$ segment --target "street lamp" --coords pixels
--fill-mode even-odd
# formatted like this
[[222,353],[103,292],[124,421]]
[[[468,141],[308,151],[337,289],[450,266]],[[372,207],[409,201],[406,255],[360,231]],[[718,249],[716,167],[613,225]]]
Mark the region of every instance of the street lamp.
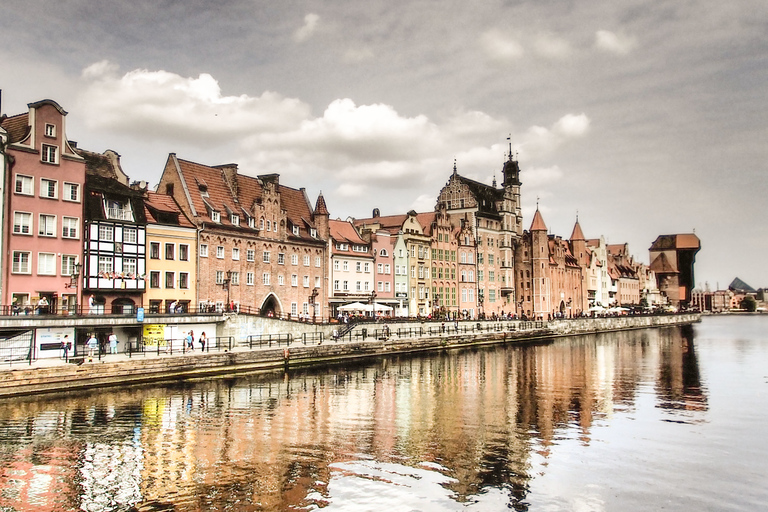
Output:
[[70,277],[70,287],[75,286],[74,314],[77,315],[78,313],[78,306],[79,284],[79,279],[81,268],[81,264],[74,262]]

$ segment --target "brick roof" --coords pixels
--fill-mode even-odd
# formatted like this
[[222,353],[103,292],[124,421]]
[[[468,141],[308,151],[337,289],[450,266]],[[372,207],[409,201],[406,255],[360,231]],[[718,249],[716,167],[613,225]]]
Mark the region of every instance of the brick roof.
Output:
[[348,221],[334,220],[329,220],[330,237],[337,242],[345,242],[358,245],[367,245],[368,243],[360,237],[354,225]]
[[145,212],[148,223],[158,224],[177,225],[183,227],[194,228],[194,225],[183,212],[172,196],[148,191],[144,201],[145,208]]
[[578,221],[579,220],[577,220],[574,226],[573,231],[571,235],[570,240],[584,241],[585,239],[583,232]]
[[530,229],[530,231],[547,231],[547,228],[545,224],[538,208],[535,213],[533,219]]
[[0,126],[8,132],[9,136],[9,142],[14,143],[22,141],[26,137],[30,130],[29,121],[29,114],[27,113],[17,115],[5,118],[0,121]]
[[649,250],[687,249],[700,249],[701,246],[699,238],[694,234],[674,234],[672,235],[660,235],[653,243]]
[[[181,159],[176,159],[182,176],[187,185],[194,208],[198,215],[207,217],[210,208],[221,213],[221,225],[232,226],[229,213],[232,212],[242,217],[248,216],[257,217],[254,207],[254,203],[261,203],[266,183],[277,181],[278,175],[268,175],[260,177],[254,177],[236,173],[236,192],[228,185],[225,175],[227,166],[212,167]],[[277,183],[281,201],[280,208],[284,210],[290,223],[303,228],[301,238],[313,239],[309,235],[307,227],[315,228],[312,208],[304,191],[284,186]],[[293,236],[288,228],[289,238]]]

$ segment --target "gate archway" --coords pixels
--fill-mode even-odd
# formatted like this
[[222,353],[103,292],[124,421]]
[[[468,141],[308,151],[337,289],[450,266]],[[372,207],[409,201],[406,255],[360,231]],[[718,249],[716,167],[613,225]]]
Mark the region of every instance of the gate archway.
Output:
[[259,312],[261,316],[269,316],[271,317],[280,318],[282,314],[282,309],[278,299],[273,293],[270,293],[263,302]]

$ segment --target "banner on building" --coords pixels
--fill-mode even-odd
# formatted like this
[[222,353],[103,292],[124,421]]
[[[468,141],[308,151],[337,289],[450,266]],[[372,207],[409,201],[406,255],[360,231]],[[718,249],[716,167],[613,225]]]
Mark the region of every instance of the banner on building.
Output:
[[148,324],[143,326],[143,341],[145,347],[166,347],[165,332],[166,324]]

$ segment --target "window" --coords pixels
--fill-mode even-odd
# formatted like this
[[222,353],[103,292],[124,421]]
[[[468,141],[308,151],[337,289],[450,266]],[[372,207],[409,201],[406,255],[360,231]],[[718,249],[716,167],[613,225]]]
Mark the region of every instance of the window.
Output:
[[348,271],[349,269],[349,262],[346,260],[344,260],[343,263],[343,269],[344,271]]
[[230,283],[233,285],[239,285],[239,272],[235,271],[233,271],[232,273],[231,271]]
[[285,284],[284,277],[282,274],[279,274],[278,277],[278,285],[282,286]]
[[41,161],[45,163],[54,164],[58,163],[58,147],[54,145],[42,144]]
[[249,217],[247,223],[248,221],[248,227],[254,229],[255,229],[255,220],[253,217]]
[[320,276],[316,276],[315,279],[315,288],[320,288],[321,284],[321,278]]
[[126,273],[135,275],[137,270],[137,258],[123,258],[123,272]]
[[388,255],[388,253],[386,249],[381,249],[379,253],[379,255],[383,257],[387,257]]
[[233,248],[232,251],[232,260],[236,261],[240,259],[240,249],[238,248]]
[[391,290],[391,283],[389,282],[385,282],[385,292],[390,292]]
[[12,272],[20,274],[30,274],[29,263],[30,253],[21,251],[13,251],[13,257]]
[[268,251],[263,251],[263,260],[261,260],[265,263],[270,263],[270,252]]
[[184,289],[188,289],[189,287],[189,273],[185,272],[180,272],[179,275],[179,288]]
[[38,253],[38,266],[37,273],[40,275],[55,275],[55,269],[56,253]]
[[110,225],[99,225],[99,240],[108,242],[113,241],[114,228]]
[[28,235],[32,233],[31,232],[32,214],[24,212],[14,212],[14,223],[13,232],[16,234],[24,234]]
[[247,285],[251,286],[254,285],[254,273],[252,272],[247,272],[246,277],[246,285]]
[[199,251],[199,256],[202,257],[208,257],[208,245],[206,244],[200,244]]
[[171,243],[166,243],[165,246],[165,259],[168,260],[174,260],[175,258],[175,244]]
[[334,285],[333,283],[334,289],[333,287],[334,291],[339,291],[340,289],[340,281],[338,280],[334,280]]
[[384,273],[383,269],[384,267],[382,263],[378,263],[377,266],[377,272],[378,274],[382,274]]
[[57,233],[56,228],[56,215],[40,214],[39,219],[39,228],[38,232],[39,236],[51,237],[55,237]]
[[355,290],[359,292],[362,291],[362,286],[360,281],[356,281]]
[[240,219],[239,215],[235,214],[232,214],[230,217],[230,222],[234,225],[239,227]]
[[211,211],[211,218],[212,222],[220,223],[220,212],[215,211]]
[[310,231],[310,236],[314,238],[317,238],[317,232],[316,228],[311,228]]
[[71,276],[74,269],[74,266],[77,261],[77,256],[73,255],[62,255],[61,270],[61,276]]
[[291,261],[292,265],[298,265],[298,255],[296,254],[292,254],[291,257]]
[[63,200],[68,201],[79,202],[80,198],[79,194],[80,184],[75,183],[64,182],[64,193]]
[[175,286],[175,272],[165,272],[165,288],[168,289],[173,289]]
[[225,250],[223,246],[217,246],[217,252],[216,252],[218,260],[219,259],[223,259],[225,255]]
[[220,285],[224,283],[224,271],[218,270],[216,272],[215,282]]
[[267,272],[263,273],[263,284],[266,285],[270,285],[270,273],[265,273]]
[[180,244],[179,247],[179,260],[182,261],[189,261],[189,245],[187,244]]
[[293,226],[292,229],[293,234],[297,236],[301,235],[300,234],[300,228],[297,226]]
[[334,260],[333,265],[334,272],[335,271],[339,271],[340,269],[340,264],[339,260]]
[[356,270],[356,272],[361,272],[362,270],[362,263],[358,261],[355,266]]
[[388,275],[391,273],[391,269],[390,264],[385,264],[384,272],[387,276]]
[[109,273],[113,272],[113,258],[106,256],[99,256],[98,265],[98,269],[99,273]]
[[34,194],[33,185],[33,178],[29,176],[16,175],[15,187],[15,191],[17,194],[32,195]]
[[370,271],[370,265],[367,261],[365,264],[364,262],[364,271],[365,273],[369,273]]
[[349,291],[349,288],[348,281],[344,280],[342,284],[343,286],[343,291]]
[[251,249],[247,249],[246,252],[246,257],[247,261],[251,262],[255,261],[255,250]]
[[160,286],[160,273],[157,271],[151,271],[150,274],[150,288],[159,288]]
[[137,243],[137,229],[132,227],[123,227],[123,240],[124,242],[133,244]]
[[310,266],[310,257],[309,255],[305,255],[303,259],[304,266],[306,267]]
[[382,292],[383,292],[384,288],[384,282],[382,281],[378,281],[377,286],[377,291]]
[[320,268],[322,266],[322,262],[321,257],[317,256],[315,258],[315,266],[316,268]]
[[272,221],[268,220],[266,222],[266,231],[270,231],[271,229],[271,222]]
[[44,133],[46,137],[54,137],[56,136],[56,132],[55,125],[47,123],[45,125]]
[[58,186],[57,181],[48,179],[42,178],[40,188],[40,196],[46,198],[50,198],[54,199],[57,198]]
[[291,286],[295,287],[298,286],[298,277],[296,274],[292,274],[291,277]]
[[159,242],[150,242],[150,259],[160,259],[160,246]]
[[298,305],[296,302],[292,302],[291,305],[291,315],[293,316],[297,316],[298,312]]

